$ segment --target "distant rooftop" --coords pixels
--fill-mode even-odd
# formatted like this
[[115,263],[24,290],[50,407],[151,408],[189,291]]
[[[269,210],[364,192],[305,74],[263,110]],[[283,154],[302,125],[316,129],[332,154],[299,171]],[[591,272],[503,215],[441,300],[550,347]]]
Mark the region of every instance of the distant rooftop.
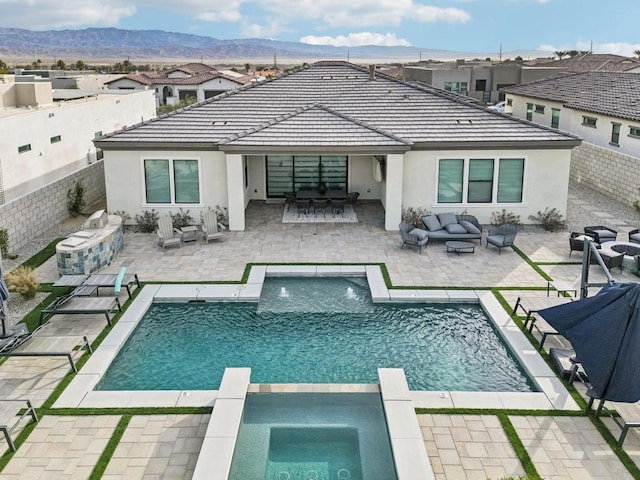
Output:
[[476,104],[474,99],[453,94],[429,86],[410,84],[377,72],[372,79],[369,69],[345,62],[317,62],[263,82],[251,84],[102,138],[95,143],[102,148],[186,148],[291,151],[342,145],[345,151],[361,151],[367,148],[394,150],[479,147],[486,148],[526,147],[541,148],[570,148],[580,143],[578,138],[555,130],[488,110]]
[[[109,84],[121,79],[125,78],[138,83],[149,86],[170,84],[175,85],[198,85],[217,78],[223,78],[241,85],[247,84],[252,81],[252,77],[227,70],[219,70],[214,67],[200,63],[189,63],[165,71],[157,72],[145,72],[125,75],[116,79],[105,83]],[[174,76],[176,73],[186,75],[182,77]]]
[[539,59],[526,63],[530,66],[561,67],[566,72],[578,73],[603,71],[608,72],[624,72],[636,69],[640,69],[640,59],[611,54],[602,54],[586,53],[583,54],[557,60],[543,59]]
[[558,102],[569,108],[607,115],[636,121],[640,121],[640,73],[589,72],[578,74],[569,74],[504,88],[500,91],[512,94]]

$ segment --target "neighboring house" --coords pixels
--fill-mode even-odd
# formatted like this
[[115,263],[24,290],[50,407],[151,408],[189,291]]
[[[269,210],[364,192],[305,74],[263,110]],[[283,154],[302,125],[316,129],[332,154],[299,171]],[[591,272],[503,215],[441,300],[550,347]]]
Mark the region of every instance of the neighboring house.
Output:
[[66,89],[97,90],[106,89],[105,83],[123,77],[119,74],[99,74],[92,70],[75,71],[71,70],[34,70],[14,69],[15,82],[23,82],[46,81],[51,83],[53,89]]
[[590,72],[577,74],[569,74],[503,89],[506,96],[506,112],[518,117],[580,136],[584,140],[583,145],[573,151],[571,176],[578,181],[584,182],[624,203],[631,204],[639,198],[640,148],[640,73]]
[[362,193],[360,198],[380,200],[385,209],[385,229],[397,231],[403,207],[421,207],[436,212],[457,211],[477,215],[481,222],[489,223],[492,212],[505,209],[526,219],[548,206],[566,212],[570,151],[581,142],[576,137],[487,110],[464,97],[404,82],[346,62],[318,62],[261,83],[257,83],[96,140],[95,145],[105,151],[105,175],[108,209],[125,211],[132,216],[153,208],[161,214],[187,208],[195,219],[201,211],[218,205],[228,207],[230,230],[245,230],[245,209],[251,200],[283,199],[285,194],[305,186],[317,187],[320,182]]
[[0,174],[0,204],[11,201],[77,171],[101,158],[101,152],[92,144],[95,138],[122,128],[151,119],[155,116],[155,104],[152,92],[119,92],[103,90],[90,92],[79,90],[52,90],[50,82],[14,82],[13,76],[0,76]]
[[519,62],[466,61],[462,59],[454,62],[439,62],[423,63],[404,66],[403,77],[405,81],[417,81],[434,87],[468,96],[487,104],[505,100],[500,90],[505,87],[528,82],[556,74],[560,70],[552,67],[528,67]]
[[549,59],[539,59],[525,63],[529,66],[534,67],[542,67],[555,68],[562,72],[578,73],[593,72],[640,72],[640,59],[612,54],[602,54],[587,53],[557,60]]
[[227,70],[219,70],[213,67],[200,63],[190,63],[166,71],[158,72],[146,72],[126,75],[106,83],[109,89],[129,90],[134,89],[154,89],[156,93],[156,102],[158,106],[167,104],[171,105],[176,104],[188,97],[194,97],[199,102],[230,90],[238,88],[251,82],[252,77]]

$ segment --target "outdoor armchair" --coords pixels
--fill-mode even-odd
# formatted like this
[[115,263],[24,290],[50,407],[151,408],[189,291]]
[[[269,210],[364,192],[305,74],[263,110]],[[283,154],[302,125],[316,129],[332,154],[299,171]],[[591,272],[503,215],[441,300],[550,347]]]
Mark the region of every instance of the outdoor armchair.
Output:
[[604,242],[611,241],[615,241],[617,237],[617,231],[605,226],[599,225],[589,226],[584,227],[584,232],[593,235],[596,243],[600,244]]
[[170,215],[166,215],[158,219],[158,227],[157,232],[159,245],[165,248],[169,246],[177,246],[181,247],[182,243],[182,236],[183,232],[179,229],[173,227],[173,221]]
[[640,244],[640,229],[633,229],[635,230],[631,230],[628,234],[629,242],[636,243]]
[[218,222],[217,215],[215,211],[209,210],[203,216],[203,223],[202,227],[203,233],[203,239],[208,243],[212,240],[219,240],[224,241],[223,230],[225,227]]
[[406,223],[400,223],[399,228],[402,239],[402,250],[405,245],[416,246],[419,248],[419,252],[421,253],[422,247],[426,246],[429,238],[426,231],[418,229],[411,225]]
[[491,244],[499,248],[499,255],[503,247],[513,246],[518,230],[517,226],[510,224],[504,224],[489,230],[486,240],[486,249],[490,243]]
[[584,241],[585,237],[589,237],[593,241],[595,242],[595,235],[590,233],[571,232],[569,240],[570,248],[570,257],[573,251],[584,251]]

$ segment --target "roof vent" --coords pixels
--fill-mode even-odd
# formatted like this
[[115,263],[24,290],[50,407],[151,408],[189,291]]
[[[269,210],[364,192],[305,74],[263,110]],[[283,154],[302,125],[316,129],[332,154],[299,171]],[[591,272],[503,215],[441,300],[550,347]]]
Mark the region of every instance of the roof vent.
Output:
[[216,126],[222,126],[227,124],[227,121],[215,121],[211,123],[213,124],[211,125]]

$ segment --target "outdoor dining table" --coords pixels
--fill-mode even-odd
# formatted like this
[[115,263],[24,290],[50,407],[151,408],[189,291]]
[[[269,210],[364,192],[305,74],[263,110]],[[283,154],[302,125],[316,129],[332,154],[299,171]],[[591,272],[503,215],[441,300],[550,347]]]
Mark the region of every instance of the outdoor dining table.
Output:
[[329,189],[323,192],[316,189],[309,190],[298,190],[296,193],[296,199],[301,200],[305,200],[309,199],[314,200],[324,200],[335,199],[346,200],[348,196],[346,189],[337,190],[333,190]]

